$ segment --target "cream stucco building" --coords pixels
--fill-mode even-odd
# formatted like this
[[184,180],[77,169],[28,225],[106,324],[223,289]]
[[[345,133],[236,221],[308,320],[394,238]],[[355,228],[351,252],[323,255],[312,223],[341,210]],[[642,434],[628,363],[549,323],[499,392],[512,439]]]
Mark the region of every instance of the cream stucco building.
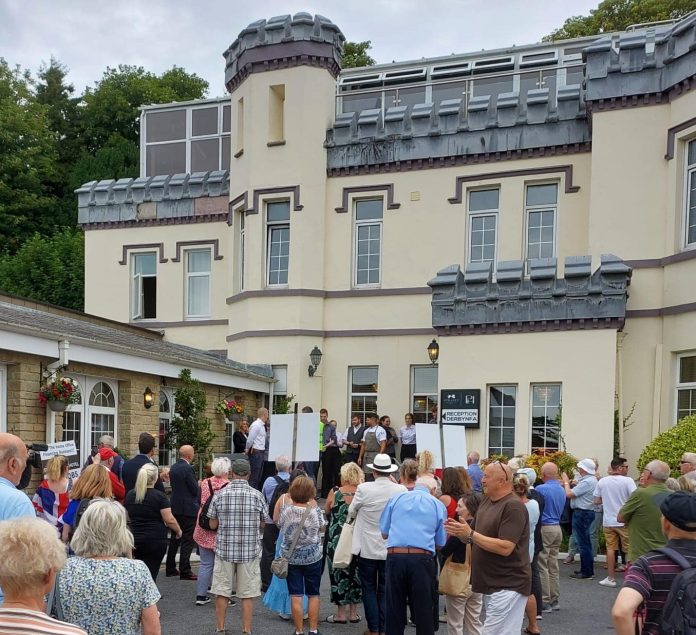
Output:
[[[86,235],[86,311],[163,331],[167,340],[224,353],[240,362],[273,364],[276,394],[294,394],[301,405],[324,406],[343,425],[352,414],[376,409],[398,425],[408,410],[425,422],[441,391],[478,390],[479,424],[466,430],[467,446],[485,453],[523,453],[565,445],[573,454],[596,456],[606,465],[613,452],[615,414],[630,425],[618,432],[619,445],[632,460],[654,435],[696,408],[696,224],[696,15],[672,24],[583,39],[339,71],[344,35],[326,18],[301,14],[258,21],[245,28],[225,53],[228,98],[143,107],[141,178],[86,183],[78,192],[80,220]],[[425,349],[434,337],[439,342],[439,363],[432,366]],[[314,346],[324,354],[313,376],[307,371]]]

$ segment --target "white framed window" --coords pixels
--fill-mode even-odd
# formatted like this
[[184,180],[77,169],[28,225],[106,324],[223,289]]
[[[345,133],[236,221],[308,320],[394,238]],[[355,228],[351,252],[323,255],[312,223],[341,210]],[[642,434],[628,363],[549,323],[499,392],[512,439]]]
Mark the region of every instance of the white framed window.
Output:
[[141,176],[150,176],[230,169],[230,131],[231,105],[226,100],[218,102],[212,101],[206,103],[172,108],[148,109],[143,112],[141,136]]
[[78,395],[75,403],[68,404],[63,415],[62,436],[62,441],[74,441],[82,463],[86,460],[92,450],[97,448],[100,437],[104,435],[112,436],[118,445],[117,405],[118,401],[117,384],[113,381],[80,375],[69,377],[78,384]]
[[202,318],[211,316],[211,249],[193,249],[185,251],[185,296],[186,318]]
[[267,286],[288,286],[289,262],[290,230],[290,201],[266,202],[267,246]]
[[288,367],[284,365],[273,365],[272,367],[274,379],[276,380],[273,389],[273,397],[272,412],[275,413],[278,400],[287,398],[287,379]]
[[158,463],[162,466],[167,466],[173,464],[176,460],[176,451],[169,439],[169,435],[171,423],[174,412],[174,398],[173,393],[163,388],[160,388],[159,397],[159,442]]
[[536,184],[527,186],[525,200],[525,212],[527,228],[526,237],[526,256],[528,262],[530,259],[551,258],[556,255],[556,226],[558,187],[558,183]]
[[552,384],[531,384],[531,451],[539,450],[543,451],[550,450],[554,451],[559,449],[561,426],[560,416],[561,410],[562,387],[560,383]]
[[414,416],[414,423],[427,423],[430,417],[431,408],[438,405],[438,368],[435,364],[426,366],[411,366],[411,411]]
[[515,455],[515,432],[517,387],[513,385],[490,385],[488,389],[488,448],[489,456],[496,454],[511,457]]
[[356,416],[360,417],[361,423],[365,423],[365,414],[371,412],[378,412],[377,408],[378,394],[378,367],[374,366],[367,367],[349,367],[350,400],[349,417]]
[[141,253],[133,253],[131,257],[132,267],[131,292],[131,317],[135,320],[156,318],[157,294],[157,252],[143,252]]
[[474,263],[495,262],[497,249],[497,232],[499,205],[499,188],[489,188],[491,189],[469,190],[468,197],[469,230],[468,235],[468,263]]
[[355,286],[378,286],[381,282],[382,223],[383,217],[383,198],[375,198],[354,201],[355,220],[354,239],[354,278],[353,282]]
[[676,421],[690,415],[696,414],[696,352],[691,354],[683,355],[678,357],[678,370],[676,396]]
[[7,366],[0,363],[0,432],[7,432]]
[[238,289],[240,293],[245,290],[245,251],[246,229],[246,214],[243,208],[238,213],[238,257]]
[[687,149],[686,166],[686,173],[685,220],[684,224],[685,228],[684,237],[686,247],[692,247],[696,246],[696,140],[693,140],[688,143]]

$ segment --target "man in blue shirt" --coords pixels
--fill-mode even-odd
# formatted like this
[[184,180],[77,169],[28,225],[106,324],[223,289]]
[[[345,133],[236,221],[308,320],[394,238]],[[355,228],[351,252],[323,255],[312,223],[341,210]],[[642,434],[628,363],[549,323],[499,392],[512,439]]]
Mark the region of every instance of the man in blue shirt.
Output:
[[479,464],[480,458],[480,453],[473,451],[467,455],[467,469],[471,482],[472,488],[475,492],[482,493],[482,482],[483,472]]
[[542,589],[543,609],[546,613],[555,610],[559,610],[559,597],[560,593],[558,555],[562,540],[562,531],[560,525],[560,519],[565,505],[566,497],[563,486],[559,480],[558,468],[553,462],[546,462],[541,469],[541,478],[545,483],[536,487],[535,491],[544,497],[544,506],[540,521],[543,549],[538,558],[538,565]]
[[[27,465],[28,451],[25,445],[19,437],[6,433],[0,433],[0,521],[10,520],[21,517],[36,517],[35,511],[31,502],[27,495],[15,488],[20,482],[23,472]],[[0,606],[4,600],[4,595],[0,588]]]
[[577,542],[580,554],[581,569],[571,574],[570,578],[583,579],[592,579],[594,575],[594,566],[590,533],[590,528],[595,518],[594,493],[597,483],[595,462],[591,459],[587,458],[580,461],[577,465],[577,469],[580,476],[575,487],[571,488],[569,478],[564,472],[562,476],[566,497],[570,499],[573,512],[572,528]]
[[403,635],[406,624],[406,612],[407,602],[410,598],[417,635],[434,635],[436,615],[434,605],[437,600],[436,567],[434,557],[436,548],[442,547],[447,539],[444,526],[447,515],[447,509],[419,479],[414,489],[391,498],[381,515],[380,530],[387,543],[386,578],[386,635]]

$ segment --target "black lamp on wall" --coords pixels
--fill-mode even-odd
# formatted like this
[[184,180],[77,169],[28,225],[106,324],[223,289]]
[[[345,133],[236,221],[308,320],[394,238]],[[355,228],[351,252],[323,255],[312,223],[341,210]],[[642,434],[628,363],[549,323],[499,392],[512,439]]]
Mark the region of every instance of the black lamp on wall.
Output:
[[152,407],[154,400],[154,394],[148,385],[143,394],[143,401],[145,409],[149,409]]
[[439,356],[439,345],[437,341],[433,339],[427,348],[428,355],[430,360],[433,365],[437,364]]
[[308,368],[308,374],[311,378],[314,376],[322,358],[322,352],[316,345],[310,353],[310,359],[311,363]]

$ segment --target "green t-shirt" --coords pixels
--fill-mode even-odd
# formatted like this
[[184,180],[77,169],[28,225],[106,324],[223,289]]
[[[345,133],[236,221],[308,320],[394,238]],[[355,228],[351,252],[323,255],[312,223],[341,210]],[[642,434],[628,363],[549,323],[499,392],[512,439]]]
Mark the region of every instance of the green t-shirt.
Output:
[[661,516],[660,505],[665,496],[672,492],[663,484],[653,484],[646,487],[640,487],[631,494],[620,511],[628,527],[629,541],[629,548],[628,559],[632,562],[649,551],[663,547],[666,543],[666,538],[662,532],[661,525]]

